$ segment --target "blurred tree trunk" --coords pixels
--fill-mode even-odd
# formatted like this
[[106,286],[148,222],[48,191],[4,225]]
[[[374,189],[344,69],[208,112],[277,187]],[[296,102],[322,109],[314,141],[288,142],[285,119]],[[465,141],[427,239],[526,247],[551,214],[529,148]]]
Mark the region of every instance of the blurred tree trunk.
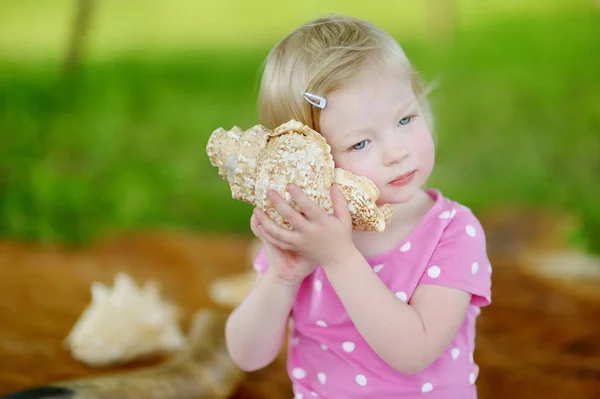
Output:
[[63,66],[63,71],[67,76],[73,74],[76,70],[81,62],[82,57],[85,45],[85,40],[89,32],[91,17],[93,12],[94,0],[76,0],[75,7],[74,17],[70,34],[66,57]]

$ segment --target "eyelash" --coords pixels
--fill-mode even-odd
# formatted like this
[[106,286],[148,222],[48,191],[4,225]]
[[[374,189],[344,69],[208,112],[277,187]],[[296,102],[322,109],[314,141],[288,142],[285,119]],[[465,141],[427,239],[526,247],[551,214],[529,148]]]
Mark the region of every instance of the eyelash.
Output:
[[[416,115],[409,115],[404,117],[398,122],[398,126],[404,126],[408,124],[412,121],[412,119],[416,117]],[[350,150],[356,151],[360,151],[365,148],[363,147],[359,149],[355,148],[358,145],[362,143],[366,143],[366,140],[362,140],[361,142],[354,144],[356,145],[351,146]],[[403,124],[402,121],[408,119],[408,121],[407,122]]]

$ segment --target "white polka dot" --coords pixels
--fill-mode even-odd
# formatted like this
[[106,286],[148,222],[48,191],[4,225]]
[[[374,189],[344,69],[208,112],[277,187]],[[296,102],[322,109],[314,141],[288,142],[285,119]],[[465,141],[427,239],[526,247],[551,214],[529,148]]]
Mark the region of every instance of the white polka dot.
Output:
[[407,252],[409,251],[411,247],[411,243],[410,242],[406,242],[400,249],[401,252]]
[[491,263],[488,263],[488,269],[489,273],[492,273],[492,267]]
[[470,225],[467,225],[465,229],[467,233],[470,237],[474,237],[476,235],[476,231],[474,227]]
[[474,357],[472,352],[469,353],[470,361],[472,363],[474,363]]
[[311,394],[313,397],[317,397],[318,395],[316,392],[312,391],[311,390]]
[[478,262],[474,262],[471,269],[472,273],[473,274],[477,273],[478,269],[479,269],[479,265]]
[[375,273],[378,273],[383,269],[384,265],[385,264],[381,264],[374,266],[373,269]]
[[455,360],[459,357],[460,353],[460,349],[458,348],[453,348],[451,351],[451,355],[454,360]]
[[439,214],[439,218],[442,219],[447,219],[451,217],[451,212],[447,210],[446,210]]
[[430,278],[436,278],[440,276],[441,270],[439,266],[431,266],[428,270],[427,272]]
[[475,375],[472,371],[472,373],[470,373],[469,377],[469,381],[471,385],[475,383],[476,379]]
[[431,392],[433,389],[433,385],[430,383],[425,383],[422,387],[422,392],[424,393]]
[[318,379],[321,384],[325,384],[326,380],[326,375],[323,373],[318,373],[317,376]]
[[342,344],[342,346],[344,351],[349,353],[354,351],[355,347],[356,346],[354,342],[348,341],[347,341]]
[[476,316],[479,316],[481,312],[481,310],[478,306],[477,308],[476,306],[475,311]]
[[395,295],[397,298],[406,303],[407,301],[407,294],[405,292],[399,291],[401,292],[397,292]]
[[292,371],[293,378],[302,379],[306,377],[306,372],[304,369],[300,368],[294,368]]
[[296,395],[295,393],[294,399],[303,399],[304,397],[302,393],[297,393]]
[[261,266],[259,264],[255,263],[253,263],[253,267],[256,271],[260,271],[261,270]]
[[325,344],[321,344],[321,349],[323,350],[327,350],[328,348]]
[[291,341],[293,345],[298,345],[299,341],[299,337],[292,337]]
[[451,213],[450,218],[454,218],[454,215],[455,217],[457,211],[455,210],[457,209],[452,209]]
[[320,280],[315,280],[314,284],[314,288],[317,292],[321,292],[322,290],[322,281]]
[[360,374],[355,377],[355,379],[356,383],[361,386],[366,386],[367,384],[367,380],[366,376]]
[[322,327],[327,327],[327,326],[326,322],[322,320],[318,320],[316,323],[317,326]]

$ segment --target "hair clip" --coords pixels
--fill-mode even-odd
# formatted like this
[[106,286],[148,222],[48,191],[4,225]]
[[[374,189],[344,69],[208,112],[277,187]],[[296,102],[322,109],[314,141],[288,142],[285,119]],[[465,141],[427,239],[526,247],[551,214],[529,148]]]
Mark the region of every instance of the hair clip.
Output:
[[326,99],[320,96],[316,95],[306,92],[304,92],[303,95],[306,101],[307,101],[311,104],[319,108],[324,109],[326,105]]

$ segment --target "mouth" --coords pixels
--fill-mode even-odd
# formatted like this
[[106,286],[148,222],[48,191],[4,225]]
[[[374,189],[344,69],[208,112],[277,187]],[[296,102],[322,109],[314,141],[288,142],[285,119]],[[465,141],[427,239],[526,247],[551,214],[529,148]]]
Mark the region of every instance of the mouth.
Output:
[[388,183],[389,184],[387,185],[399,187],[397,186],[403,186],[411,182],[416,172],[416,170],[412,170],[414,171],[409,172],[398,177]]

